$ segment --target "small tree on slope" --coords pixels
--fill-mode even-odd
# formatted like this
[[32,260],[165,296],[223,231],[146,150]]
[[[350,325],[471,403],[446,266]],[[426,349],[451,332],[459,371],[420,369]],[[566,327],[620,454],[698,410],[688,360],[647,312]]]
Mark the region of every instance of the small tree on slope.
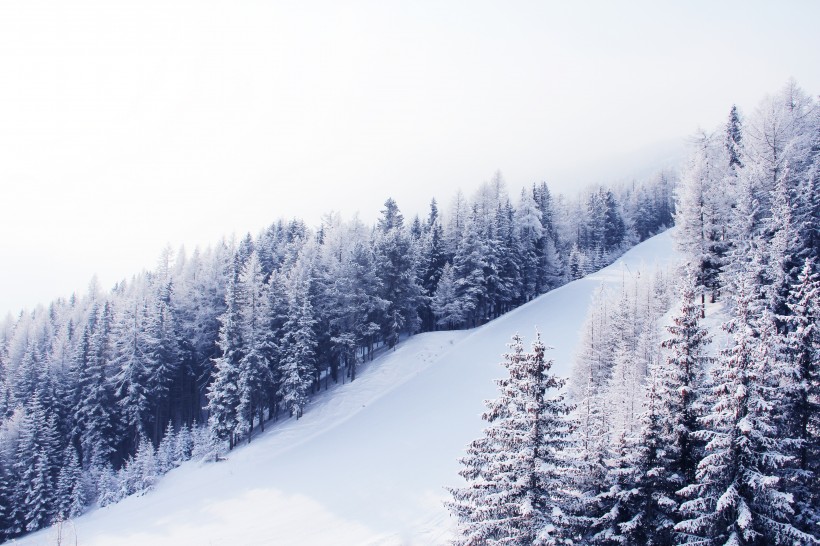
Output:
[[505,354],[503,364],[509,371],[509,377],[497,380],[500,397],[487,402],[487,410],[481,417],[490,423],[482,437],[472,442],[461,460],[463,468],[460,473],[468,482],[466,488],[450,489],[454,499],[446,505],[459,520],[458,535],[454,543],[460,545],[497,544],[556,544],[561,542],[562,496],[563,465],[557,453],[564,448],[568,431],[567,415],[570,410],[561,393],[547,398],[547,391],[561,389],[566,381],[548,373],[553,363],[544,359],[545,348],[538,333],[530,353],[525,353],[521,336],[513,335],[510,353]]

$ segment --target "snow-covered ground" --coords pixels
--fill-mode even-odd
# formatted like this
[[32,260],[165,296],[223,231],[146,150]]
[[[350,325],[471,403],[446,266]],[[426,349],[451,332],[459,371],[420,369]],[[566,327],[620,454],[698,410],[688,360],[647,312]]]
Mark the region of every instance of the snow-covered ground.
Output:
[[[557,373],[568,376],[582,323],[593,294],[602,283],[615,284],[630,276],[673,267],[678,258],[669,231],[637,246],[608,268],[545,295],[475,330],[431,333],[414,336],[368,366],[358,379],[314,400],[302,419],[284,421],[229,454],[227,461],[214,464],[188,463],[166,475],[153,491],[89,513],[63,526],[62,543],[85,545],[299,545],[436,544],[445,543],[455,524],[441,502],[449,496],[445,487],[459,484],[457,460],[468,443],[482,432],[483,400],[497,396],[493,380],[504,373],[499,363],[512,334],[521,333],[529,344],[537,326],[545,342],[555,348],[546,355],[554,360]],[[56,544],[56,529],[48,529],[17,541],[25,545]]]

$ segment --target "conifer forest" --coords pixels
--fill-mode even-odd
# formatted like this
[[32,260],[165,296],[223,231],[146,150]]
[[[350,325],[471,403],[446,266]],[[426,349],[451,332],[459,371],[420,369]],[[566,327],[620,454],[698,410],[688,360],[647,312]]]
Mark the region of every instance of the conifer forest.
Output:
[[7,538],[77,516],[95,502],[102,506],[150,488],[159,476],[184,460],[212,456],[254,438],[254,432],[284,416],[300,418],[308,400],[331,384],[356,380],[358,365],[416,332],[477,326],[545,292],[607,264],[633,244],[673,224],[673,175],[663,172],[645,182],[617,188],[595,187],[576,197],[554,196],[543,182],[510,195],[499,172],[469,199],[459,192],[445,213],[433,198],[427,215],[406,220],[396,202],[388,197],[375,226],[329,214],[316,229],[298,219],[278,220],[261,233],[191,251],[164,249],[155,268],[120,282],[108,292],[92,281],[87,292],[21,314],[0,327],[0,420],[0,527]]
[[550,331],[539,332],[527,344],[515,331],[499,365],[498,398],[486,402],[484,434],[468,445],[460,462],[463,485],[447,489],[446,507],[455,522],[453,544],[726,545],[820,544],[820,110],[817,100],[791,81],[749,113],[728,107],[725,124],[694,136],[685,165],[628,183],[592,186],[571,195],[553,193],[544,181],[511,190],[499,171],[467,195],[459,191],[445,204],[433,199],[425,212],[406,216],[390,196],[373,224],[329,212],[316,227],[298,218],[276,220],[259,233],[219,241],[206,248],[162,250],[155,266],[109,288],[92,279],[88,290],[0,321],[0,538],[11,539],[151,490],[164,474],[188,460],[219,461],[282,420],[299,420],[332,385],[357,381],[364,365],[417,333],[474,328],[609,264],[638,243],[670,228],[685,262],[673,275],[625,277],[618,291],[600,291],[590,307],[570,378],[555,375],[549,355]]

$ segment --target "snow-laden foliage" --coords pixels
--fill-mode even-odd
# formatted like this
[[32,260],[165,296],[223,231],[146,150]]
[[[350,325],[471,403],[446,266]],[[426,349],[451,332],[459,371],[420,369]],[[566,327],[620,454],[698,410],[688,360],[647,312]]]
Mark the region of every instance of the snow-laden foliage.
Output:
[[566,381],[549,372],[553,362],[545,359],[545,346],[537,333],[530,352],[525,352],[522,336],[514,335],[502,363],[510,375],[497,381],[500,397],[486,402],[487,410],[481,417],[489,423],[482,437],[472,442],[461,460],[463,467],[460,474],[468,482],[464,488],[450,490],[454,499],[447,505],[459,521],[458,536],[453,543],[468,545],[491,544],[562,544],[565,538],[558,530],[563,527],[563,486],[564,462],[559,456],[569,433],[569,423],[566,417],[570,409],[560,391]]
[[664,384],[662,375],[666,364],[661,357],[659,319],[669,301],[667,281],[662,277],[643,279],[639,272],[627,283],[627,271],[618,293],[599,292],[590,307],[582,340],[579,346],[570,386],[575,409],[572,414],[574,428],[563,456],[568,466],[564,487],[569,493],[567,528],[563,531],[575,540],[592,544],[663,543],[660,537],[671,535],[670,488],[663,470],[667,463],[665,449],[671,437],[664,428]]
[[[764,99],[755,113],[746,120],[733,107],[722,138],[708,137],[696,151],[693,166],[682,178],[678,217],[681,227],[677,237],[698,284],[722,301],[730,316],[723,326],[730,338],[710,374],[708,382],[697,395],[705,406],[693,436],[704,444],[696,472],[680,490],[682,520],[676,526],[679,542],[702,544],[817,544],[820,533],[817,488],[817,427],[820,396],[817,377],[817,233],[820,228],[817,183],[820,135],[820,107],[791,80],[780,92]],[[706,170],[704,157],[711,158]]]
[[813,537],[798,530],[793,524],[795,514],[792,494],[788,492],[789,486],[780,475],[783,468],[790,462],[789,447],[795,439],[783,435],[776,425],[777,415],[783,408],[783,398],[777,382],[777,338],[772,324],[766,315],[758,318],[759,288],[751,278],[739,280],[734,317],[723,326],[732,336],[730,346],[724,350],[713,369],[706,394],[711,406],[700,419],[702,427],[695,435],[705,443],[703,457],[699,462],[694,482],[685,486],[680,492],[686,500],[679,509],[686,518],[675,526],[685,543],[701,543],[704,539],[721,544],[777,544],[810,543]]

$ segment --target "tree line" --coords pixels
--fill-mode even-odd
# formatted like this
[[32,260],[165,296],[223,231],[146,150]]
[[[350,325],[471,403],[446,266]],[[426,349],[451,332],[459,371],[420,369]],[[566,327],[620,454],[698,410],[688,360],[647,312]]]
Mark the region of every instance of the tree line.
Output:
[[671,224],[673,176],[663,173],[647,181],[616,188],[593,187],[572,198],[554,196],[544,182],[525,189],[513,200],[499,172],[468,199],[459,191],[445,215],[432,200],[428,215],[406,221],[394,200],[388,198],[375,225],[329,213],[315,230],[299,219],[279,220],[257,235],[223,241],[204,250],[163,250],[155,268],[118,283],[107,293],[93,280],[87,293],[56,301],[0,323],[0,534],[9,538],[76,515],[93,502],[104,504],[149,487],[157,476],[180,462],[252,439],[255,429],[283,416],[301,417],[311,396],[333,383],[355,380],[360,365],[414,333],[445,328],[464,328],[480,324],[611,261],[628,247]]

